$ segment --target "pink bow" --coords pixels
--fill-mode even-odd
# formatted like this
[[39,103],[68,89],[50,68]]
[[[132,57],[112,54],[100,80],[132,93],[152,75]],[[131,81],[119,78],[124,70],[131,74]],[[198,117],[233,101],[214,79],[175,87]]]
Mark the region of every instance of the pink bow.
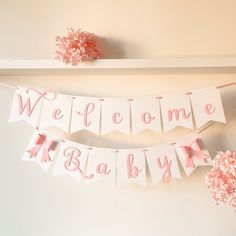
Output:
[[193,156],[196,156],[199,160],[204,161],[209,156],[201,151],[203,150],[203,149],[198,139],[196,139],[188,146],[181,146],[180,149],[182,156],[186,158],[186,167],[190,167],[195,168],[194,162],[193,160]]
[[51,161],[51,159],[49,153],[50,150],[55,150],[55,149],[57,142],[52,140],[46,140],[46,136],[43,134],[38,134],[35,140],[35,146],[26,152],[30,153],[30,158],[35,157],[36,157],[38,153],[44,144],[44,147],[43,152],[41,158],[41,162],[46,162]]

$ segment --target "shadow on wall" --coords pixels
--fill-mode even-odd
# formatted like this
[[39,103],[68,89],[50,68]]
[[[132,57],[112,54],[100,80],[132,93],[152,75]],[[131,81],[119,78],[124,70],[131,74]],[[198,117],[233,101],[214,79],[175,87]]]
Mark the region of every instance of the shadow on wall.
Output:
[[222,101],[226,117],[226,124],[224,124],[216,123],[215,127],[214,128],[210,128],[211,130],[210,132],[206,131],[207,132],[203,135],[207,137],[203,140],[205,140],[205,144],[208,148],[209,153],[211,154],[212,158],[214,158],[216,154],[219,150],[225,151],[229,149],[232,150],[236,150],[235,140],[236,138],[236,109],[235,105],[231,102],[236,100],[236,94],[233,89],[230,90],[226,89],[221,91],[222,97]]
[[126,55],[125,54],[124,45],[122,41],[117,39],[101,37],[100,39],[102,51],[103,53],[102,58],[116,59],[119,58],[125,58]]

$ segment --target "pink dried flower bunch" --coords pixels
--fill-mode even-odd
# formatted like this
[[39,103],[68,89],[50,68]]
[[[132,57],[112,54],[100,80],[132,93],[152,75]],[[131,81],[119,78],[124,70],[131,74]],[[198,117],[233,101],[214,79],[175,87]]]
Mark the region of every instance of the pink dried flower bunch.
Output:
[[222,205],[226,203],[227,203],[231,206],[236,210],[236,152],[234,151],[228,151],[224,152],[220,151],[221,152],[217,152],[217,154],[213,162],[213,168],[209,171],[208,172],[205,178],[205,182],[210,190],[211,192],[212,197],[216,202],[218,206],[218,204]]
[[83,31],[79,29],[77,30],[72,29],[74,28],[68,28],[67,35],[62,37],[58,36],[56,38],[56,47],[57,45],[58,49],[56,52],[56,59],[63,62],[67,64],[70,63],[75,66],[78,62],[85,61],[92,61],[90,60],[101,58],[101,51],[98,38],[95,34]]

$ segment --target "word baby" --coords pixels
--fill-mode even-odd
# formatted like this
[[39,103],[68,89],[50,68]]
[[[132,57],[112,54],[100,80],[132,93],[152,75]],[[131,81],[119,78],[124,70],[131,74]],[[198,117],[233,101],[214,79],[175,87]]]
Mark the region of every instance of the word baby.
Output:
[[[72,176],[79,181],[84,180],[90,182],[101,181],[113,186],[116,183],[121,186],[130,183],[135,183],[143,185],[146,185],[146,161],[154,184],[160,181],[168,182],[172,178],[181,178],[174,147],[170,145],[158,145],[158,146],[143,150],[135,149],[129,149],[119,150],[90,147],[67,140],[55,140],[44,133],[38,133],[37,130],[25,153],[25,160],[33,160],[38,162],[43,167],[48,166],[55,160],[55,163],[53,171],[54,175],[60,175],[64,174]],[[57,157],[55,157],[55,153],[57,153]]]

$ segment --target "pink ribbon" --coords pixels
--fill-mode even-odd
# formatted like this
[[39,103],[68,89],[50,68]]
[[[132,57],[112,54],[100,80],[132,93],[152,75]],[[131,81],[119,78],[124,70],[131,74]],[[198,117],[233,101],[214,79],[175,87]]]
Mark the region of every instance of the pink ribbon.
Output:
[[35,140],[35,146],[26,152],[30,153],[30,158],[35,157],[36,157],[38,153],[44,144],[44,147],[41,158],[41,162],[46,162],[51,161],[51,159],[49,153],[50,150],[55,150],[55,149],[57,142],[52,140],[46,140],[46,136],[43,134],[38,134]]
[[194,162],[193,160],[193,156],[195,156],[201,161],[205,161],[205,159],[209,156],[202,152],[203,149],[198,139],[196,139],[188,146],[181,146],[180,149],[182,156],[186,158],[186,167],[190,167],[195,168]]

